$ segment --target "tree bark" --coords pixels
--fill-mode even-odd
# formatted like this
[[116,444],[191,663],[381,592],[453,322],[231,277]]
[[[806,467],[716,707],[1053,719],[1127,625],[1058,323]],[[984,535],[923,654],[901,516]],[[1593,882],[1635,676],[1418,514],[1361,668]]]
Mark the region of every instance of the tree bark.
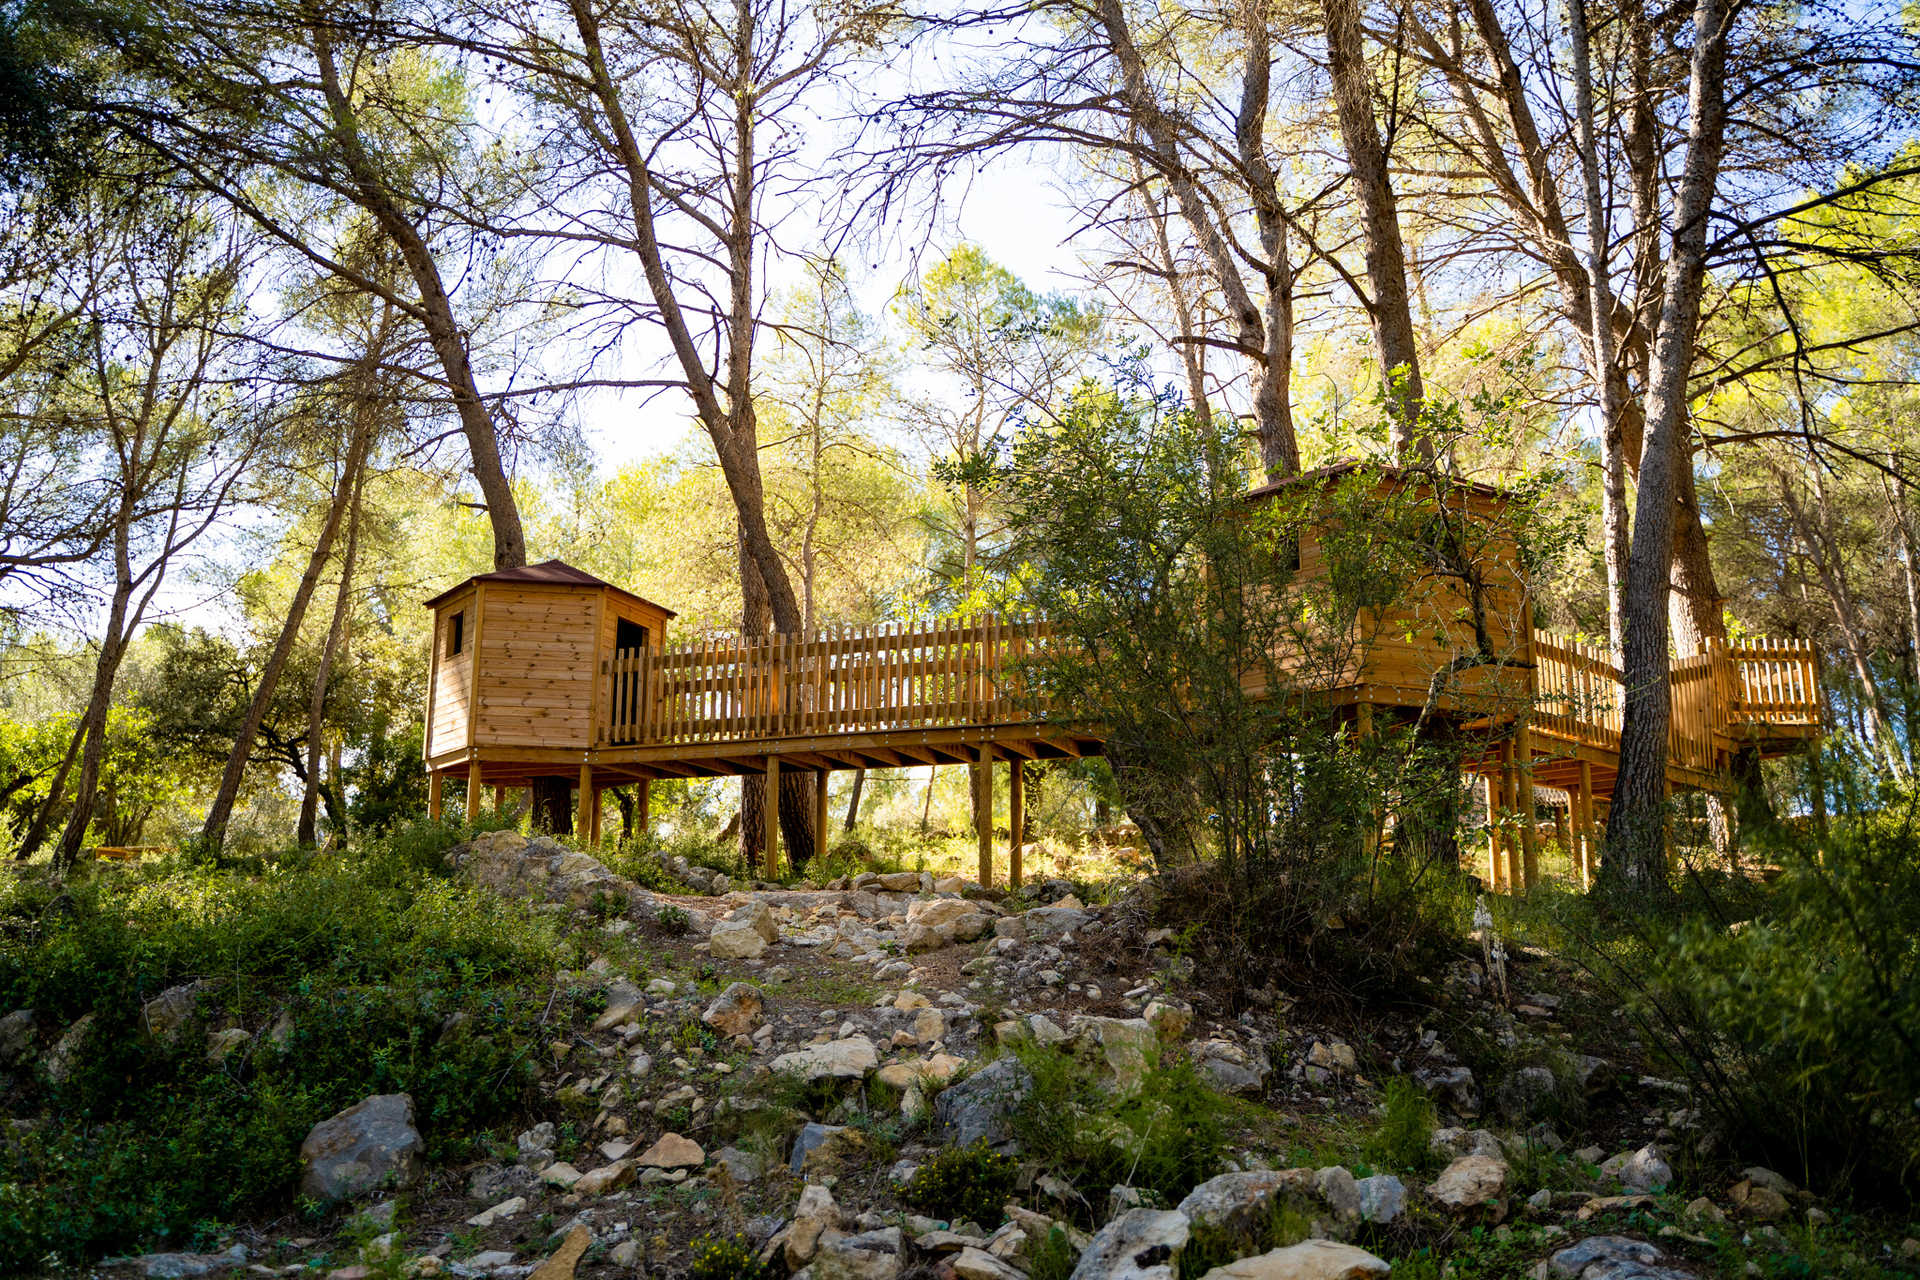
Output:
[[1688,383],[1702,302],[1709,217],[1715,195],[1726,126],[1724,83],[1729,17],[1727,0],[1697,0],[1690,74],[1688,142],[1676,203],[1672,245],[1666,263],[1662,308],[1648,383],[1646,421],[1626,594],[1624,701],[1619,770],[1600,876],[1610,889],[1643,896],[1667,894],[1664,824],[1668,727],[1670,722],[1668,616],[1676,501],[1688,427]]
[[[347,517],[347,537],[342,559],[334,610],[318,662],[308,710],[306,768],[296,841],[305,848],[316,844],[319,801],[321,792],[320,771],[323,754],[326,696],[335,660],[352,613],[352,582],[357,554],[365,465],[351,477],[353,493]],[[340,815],[331,814],[337,824]]]
[[1418,350],[1407,287],[1405,253],[1386,153],[1374,116],[1372,76],[1365,62],[1359,0],[1321,0],[1334,104],[1360,210],[1371,299],[1363,299],[1370,314],[1391,417],[1390,440],[1396,455],[1431,463],[1435,456],[1434,443],[1419,424],[1424,394]]
[[364,404],[358,413],[355,430],[325,520],[270,654],[262,669],[253,697],[244,717],[201,832],[201,840],[209,849],[217,851],[223,842],[252,747],[297,638],[306,612],[357,486],[357,478],[368,451],[373,432],[370,409]]
[[867,770],[863,767],[855,770],[851,788],[843,831],[850,833],[854,832],[858,819],[860,802]]

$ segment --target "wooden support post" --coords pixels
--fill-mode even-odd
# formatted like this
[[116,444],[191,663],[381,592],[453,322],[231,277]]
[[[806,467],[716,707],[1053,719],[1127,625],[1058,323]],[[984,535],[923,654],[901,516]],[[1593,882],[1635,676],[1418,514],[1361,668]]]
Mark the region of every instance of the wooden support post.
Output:
[[1500,786],[1495,779],[1500,775],[1489,770],[1481,775],[1485,789],[1488,830],[1488,870],[1486,886],[1489,891],[1496,891],[1500,888],[1502,867],[1499,825]]
[[983,887],[991,888],[993,884],[993,845],[991,748],[983,743],[978,749],[979,768],[973,772],[977,790],[976,823],[978,842],[978,878]]
[[469,763],[467,790],[465,804],[465,819],[468,824],[474,823],[479,818],[482,787],[481,766],[477,759]]
[[1537,808],[1532,766],[1531,730],[1528,716],[1523,713],[1519,720],[1516,735],[1515,753],[1517,766],[1516,780],[1518,788],[1517,805],[1521,818],[1521,846],[1523,853],[1522,874],[1519,878],[1519,887],[1530,891],[1538,881],[1538,839],[1536,822]]
[[767,756],[766,761],[765,784],[765,799],[763,805],[763,877],[770,880],[776,877],[778,868],[779,830],[779,785],[780,763],[778,756]]
[[1578,788],[1576,795],[1577,807],[1575,823],[1577,830],[1576,838],[1580,848],[1578,871],[1583,892],[1591,888],[1595,865],[1595,834],[1591,762],[1580,760]]
[[1023,850],[1025,815],[1024,758],[1011,754],[1009,761],[1010,827],[1009,871],[1009,885],[1017,891],[1023,884]]
[[595,795],[590,764],[582,763],[579,768],[578,789],[576,805],[575,836],[584,844],[591,844],[593,832],[593,810]]
[[824,858],[827,852],[829,827],[828,798],[830,771],[824,768],[817,772],[814,814],[815,857]]
[[444,775],[436,770],[430,770],[429,775],[428,800],[428,812],[430,820],[439,821],[442,815]]
[[1506,825],[1502,839],[1505,858],[1503,886],[1508,893],[1518,892],[1523,883],[1522,848],[1517,831],[1512,830],[1518,807],[1518,784],[1513,743],[1509,740],[1501,745],[1501,806]]

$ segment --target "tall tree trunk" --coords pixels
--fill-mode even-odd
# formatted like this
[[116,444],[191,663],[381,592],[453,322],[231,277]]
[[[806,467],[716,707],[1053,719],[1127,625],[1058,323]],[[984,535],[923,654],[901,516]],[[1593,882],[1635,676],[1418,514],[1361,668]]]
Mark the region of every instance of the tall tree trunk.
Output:
[[1602,881],[1612,889],[1644,896],[1667,894],[1664,824],[1668,727],[1670,720],[1668,614],[1676,502],[1688,428],[1688,383],[1702,302],[1709,214],[1714,200],[1725,132],[1724,72],[1727,54],[1728,0],[1697,0],[1690,74],[1688,143],[1675,206],[1673,238],[1666,265],[1663,302],[1649,376],[1646,421],[1626,594],[1624,701],[1619,767],[1602,864]]
[[1622,658],[1625,571],[1628,558],[1624,436],[1621,421],[1621,383],[1613,376],[1617,360],[1612,323],[1614,312],[1609,265],[1610,219],[1602,191],[1590,58],[1587,0],[1568,0],[1577,119],[1577,144],[1582,172],[1587,238],[1589,305],[1588,342],[1601,419],[1603,498],[1603,538],[1610,649],[1616,665]]
[[370,216],[401,255],[419,295],[416,316],[426,330],[468,444],[471,469],[485,502],[494,540],[494,569],[521,567],[526,563],[525,539],[517,503],[501,457],[497,430],[481,395],[471,361],[465,330],[459,325],[434,253],[362,144],[352,98],[340,80],[328,25],[323,22],[310,27],[320,84],[332,117],[334,141],[354,185],[354,201]]
[[1236,150],[1251,193],[1263,264],[1266,304],[1263,318],[1264,344],[1249,387],[1262,462],[1268,481],[1287,478],[1300,472],[1300,458],[1289,401],[1293,351],[1293,274],[1284,212],[1279,205],[1277,184],[1265,151],[1265,130],[1269,103],[1271,51],[1265,4],[1248,5],[1244,25],[1247,45],[1243,68],[1241,104],[1236,119]]
[[287,614],[258,681],[201,832],[201,841],[215,851],[223,842],[252,747],[298,635],[306,611],[357,486],[356,478],[364,462],[373,432],[371,415],[364,407],[356,416],[355,430],[322,528],[311,553],[308,565],[287,608]]
[[1373,113],[1373,79],[1365,61],[1359,0],[1321,0],[1334,105],[1360,209],[1371,299],[1365,299],[1372,321],[1391,416],[1390,437],[1396,455],[1434,461],[1434,443],[1420,426],[1420,410],[1425,396],[1407,286],[1405,253],[1386,153]]
[[860,803],[866,775],[866,768],[856,768],[852,783],[843,831],[850,833],[854,831],[857,823]]
[[52,863],[62,873],[77,863],[94,811],[101,768],[106,748],[106,727],[117,675],[125,650],[127,621],[134,583],[130,568],[128,513],[124,504],[114,534],[116,581],[97,658],[93,685],[80,728],[83,743],[73,805]]
[[351,478],[353,492],[347,517],[347,536],[342,559],[334,609],[317,667],[308,710],[306,768],[296,841],[303,846],[315,846],[321,785],[320,770],[323,756],[326,696],[333,666],[351,615],[353,575],[356,561],[365,469],[364,465]]
[[52,827],[54,815],[65,795],[67,779],[79,757],[87,735],[86,719],[83,715],[76,723],[66,751],[49,784],[48,793],[36,812],[34,819],[19,842],[15,856],[15,861],[26,861],[34,855],[45,841]]

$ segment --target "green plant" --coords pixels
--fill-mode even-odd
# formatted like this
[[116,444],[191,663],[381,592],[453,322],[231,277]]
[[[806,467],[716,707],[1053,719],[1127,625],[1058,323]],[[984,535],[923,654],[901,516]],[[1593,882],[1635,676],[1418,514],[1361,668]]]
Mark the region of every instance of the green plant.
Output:
[[900,1195],[906,1204],[933,1216],[954,1221],[969,1220],[992,1229],[1004,1218],[1004,1207],[1015,1186],[1019,1165],[1013,1158],[994,1151],[982,1140],[965,1148],[945,1147],[915,1171]]
[[1084,1192],[1088,1202],[1103,1201],[1108,1188],[1122,1183],[1156,1195],[1166,1204],[1176,1203],[1195,1185],[1217,1172],[1225,1149],[1222,1120],[1228,1103],[1206,1084],[1188,1061],[1149,1066],[1133,1090],[1119,1090],[1061,1049],[1027,1044],[1015,1050],[1032,1083],[1013,1111],[1012,1127],[1024,1150]]
[[1383,1091],[1383,1109],[1380,1123],[1362,1144],[1362,1153],[1368,1161],[1384,1169],[1419,1172],[1427,1171],[1437,1163],[1431,1143],[1436,1120],[1435,1108],[1431,1100],[1415,1082],[1405,1077],[1393,1077],[1388,1080]]
[[1025,1259],[1030,1280],[1069,1280],[1077,1264],[1079,1255],[1064,1229],[1056,1224],[1042,1237],[1029,1245]]
[[683,936],[691,926],[691,915],[685,910],[672,904],[665,904],[660,907],[655,916],[655,927],[664,935],[671,937]]
[[767,1268],[758,1261],[757,1254],[745,1237],[736,1235],[729,1237],[703,1236],[693,1242],[691,1263],[688,1273],[689,1280],[763,1280],[769,1273]]

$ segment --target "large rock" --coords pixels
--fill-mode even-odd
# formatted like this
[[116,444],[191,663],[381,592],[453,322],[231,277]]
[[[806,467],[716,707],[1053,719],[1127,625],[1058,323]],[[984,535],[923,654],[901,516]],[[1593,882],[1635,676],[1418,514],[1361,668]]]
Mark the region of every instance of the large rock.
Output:
[[860,1080],[878,1067],[878,1053],[872,1041],[863,1036],[854,1036],[780,1055],[770,1064],[773,1072],[797,1074],[810,1083],[833,1079]]
[[1651,1193],[1662,1191],[1671,1184],[1673,1177],[1671,1168],[1656,1147],[1648,1145],[1630,1153],[1622,1153],[1607,1160],[1599,1167],[1602,1173],[1618,1178],[1623,1187],[1632,1192]]
[[764,997],[758,989],[744,982],[734,982],[727,987],[702,1015],[703,1023],[725,1036],[749,1034],[759,1025],[764,1009]]
[[172,1252],[144,1255],[133,1259],[132,1264],[145,1280],[195,1280],[199,1277],[220,1275],[247,1265],[248,1251],[244,1245],[236,1244],[224,1252],[209,1254]]
[[645,1010],[645,995],[642,990],[627,980],[622,979],[614,982],[608,989],[606,1008],[594,1023],[595,1030],[607,1030],[636,1019]]
[[1490,1207],[1500,1216],[1508,1177],[1508,1167],[1504,1160],[1487,1155],[1466,1155],[1452,1161],[1428,1188],[1428,1195],[1445,1209],[1459,1214]]
[[982,1141],[997,1147],[1013,1141],[1011,1118],[1034,1085],[1031,1076],[1015,1057],[1004,1057],[940,1093],[934,1103],[935,1132],[946,1141],[961,1148]]
[[557,1250],[531,1272],[526,1280],[572,1280],[577,1266],[592,1242],[592,1234],[587,1226],[580,1224],[573,1227]]
[[1093,919],[1090,912],[1070,907],[1042,907],[1027,911],[1022,917],[1026,924],[1029,941],[1048,941],[1084,926]]
[[87,1013],[71,1024],[45,1056],[41,1065],[42,1072],[49,1083],[59,1085],[67,1082],[79,1066],[95,1021],[95,1014]]
[[25,1065],[32,1055],[35,1035],[35,1014],[33,1010],[22,1008],[0,1017],[0,1070]]
[[1357,1187],[1359,1194],[1359,1214],[1363,1221],[1381,1225],[1389,1224],[1399,1219],[1405,1209],[1408,1191],[1400,1179],[1390,1174],[1379,1174],[1358,1180]]
[[1131,1210],[1111,1222],[1093,1237],[1070,1276],[1070,1280],[1176,1280],[1179,1259],[1189,1240],[1190,1226],[1187,1217],[1179,1212],[1141,1208]]
[[770,908],[765,902],[755,900],[745,903],[730,913],[721,924],[740,924],[751,928],[770,944],[777,943],[780,938],[779,928]]
[[698,1143],[681,1135],[669,1132],[664,1134],[635,1159],[635,1164],[642,1168],[667,1169],[696,1168],[705,1163],[705,1153]]
[[1130,1094],[1138,1090],[1148,1070],[1157,1059],[1159,1041],[1154,1029],[1144,1018],[1120,1019],[1105,1017],[1088,1017],[1079,1024],[1075,1039],[1076,1052],[1092,1060],[1118,1093]]
[[406,1187],[418,1180],[423,1171],[423,1141],[413,1125],[413,1101],[408,1094],[374,1095],[314,1126],[301,1145],[301,1194],[328,1203],[349,1199],[384,1186]]
[[711,956],[720,960],[743,959],[756,959],[765,953],[769,945],[766,939],[749,923],[738,921],[722,921],[714,926],[708,938]]
[[952,922],[966,915],[977,914],[977,909],[972,903],[960,898],[918,899],[909,906],[906,923],[932,929]]
[[488,832],[448,851],[447,861],[461,876],[505,896],[526,897],[583,908],[607,897],[630,903],[642,891],[587,854],[570,850],[548,836],[529,837],[513,831]]
[[1310,1239],[1297,1244],[1214,1268],[1206,1273],[1202,1280],[1374,1280],[1390,1275],[1391,1265],[1360,1247],[1323,1239]]
[[1275,1201],[1285,1195],[1310,1192],[1316,1184],[1313,1172],[1303,1169],[1255,1170],[1221,1174],[1195,1187],[1177,1206],[1195,1230],[1250,1237],[1269,1220]]
[[902,1271],[902,1233],[899,1227],[886,1227],[856,1235],[821,1238],[812,1267],[815,1280],[894,1280]]
[[198,980],[167,988],[143,1004],[140,1016],[141,1031],[155,1040],[169,1042],[175,1039],[195,1012],[201,997],[213,989],[214,983]]
[[1620,1236],[1599,1236],[1589,1238],[1554,1253],[1548,1260],[1547,1273],[1553,1280],[1689,1280],[1690,1273],[1661,1265],[1663,1257],[1661,1250],[1647,1242]]
[[815,1183],[804,1186],[796,1206],[793,1219],[787,1230],[783,1247],[788,1267],[796,1269],[809,1263],[815,1255],[819,1241],[825,1232],[839,1229],[841,1214],[827,1187]]

